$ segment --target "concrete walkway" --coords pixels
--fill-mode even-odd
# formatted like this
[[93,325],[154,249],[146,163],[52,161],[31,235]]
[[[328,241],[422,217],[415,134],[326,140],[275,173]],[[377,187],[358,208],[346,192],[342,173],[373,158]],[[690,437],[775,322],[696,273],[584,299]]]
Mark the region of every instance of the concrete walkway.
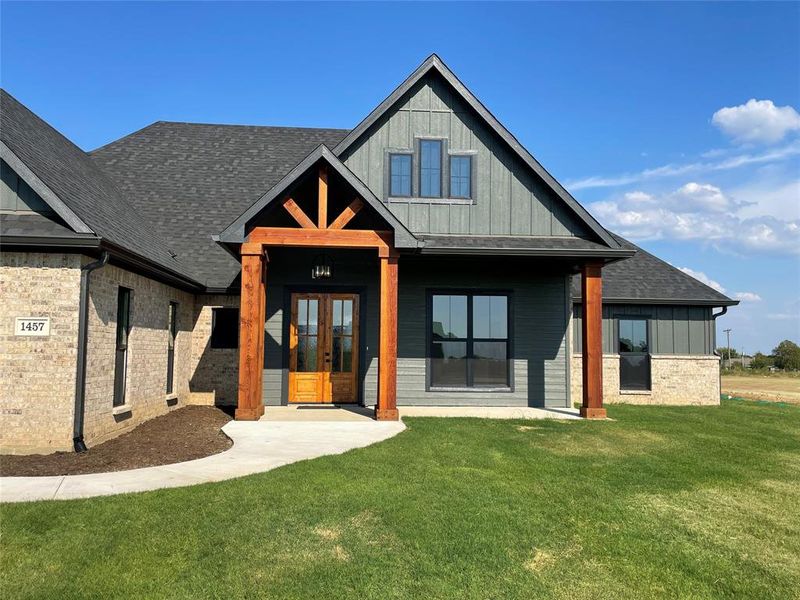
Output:
[[222,430],[234,441],[232,448],[224,452],[197,460],[154,467],[105,473],[63,476],[37,477],[0,477],[0,502],[83,498],[185,486],[225,480],[267,471],[288,464],[325,455],[337,454],[385,440],[401,432],[405,427],[402,422],[380,422],[361,418],[357,421],[307,420],[294,422],[262,420],[257,422],[230,421]]

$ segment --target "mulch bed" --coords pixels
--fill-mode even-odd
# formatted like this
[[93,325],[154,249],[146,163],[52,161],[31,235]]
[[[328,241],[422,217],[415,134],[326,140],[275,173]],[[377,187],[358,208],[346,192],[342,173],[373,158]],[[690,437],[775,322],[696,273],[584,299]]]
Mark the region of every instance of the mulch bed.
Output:
[[83,474],[116,471],[168,464],[201,458],[224,451],[232,446],[232,442],[220,429],[232,418],[220,409],[208,406],[186,406],[146,422],[127,433],[89,449],[85,453],[61,452],[45,455],[4,455],[0,457],[0,476],[42,476]]

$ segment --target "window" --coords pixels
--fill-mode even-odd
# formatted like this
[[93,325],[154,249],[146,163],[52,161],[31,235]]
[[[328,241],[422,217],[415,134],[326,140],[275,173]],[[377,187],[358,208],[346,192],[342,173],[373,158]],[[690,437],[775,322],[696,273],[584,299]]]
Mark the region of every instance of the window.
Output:
[[128,340],[130,332],[130,308],[131,290],[123,287],[119,287],[118,294],[116,336],[115,361],[113,398],[113,407],[121,406],[125,405],[126,385]]
[[420,195],[423,197],[441,197],[442,147],[442,140],[420,140]]
[[648,322],[647,318],[622,317],[618,319],[618,351],[620,355],[620,389],[625,390],[650,390],[650,363],[648,333]]
[[412,154],[390,154],[390,184],[389,195],[395,197],[411,197],[412,167]]
[[430,303],[431,329],[429,356],[429,379],[431,388],[510,388],[509,363],[509,300],[507,295],[488,294],[432,294]]
[[177,334],[177,310],[178,304],[175,302],[169,302],[168,327],[167,377],[166,394],[172,394],[174,385],[174,361],[175,345]]
[[472,160],[471,156],[465,156],[455,155],[450,157],[450,196],[453,198],[471,198],[471,182]]
[[211,348],[218,349],[234,349],[238,347],[239,322],[239,309],[235,308],[212,308],[212,327],[210,343]]

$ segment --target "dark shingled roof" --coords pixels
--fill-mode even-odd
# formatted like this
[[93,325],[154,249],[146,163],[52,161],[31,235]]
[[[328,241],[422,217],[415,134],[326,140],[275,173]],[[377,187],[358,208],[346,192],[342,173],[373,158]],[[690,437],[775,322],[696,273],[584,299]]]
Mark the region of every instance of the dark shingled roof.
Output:
[[226,228],[320,144],[335,146],[349,130],[281,127],[222,125],[158,122],[94,151],[90,154],[133,200],[138,210],[147,215],[180,256],[191,259],[193,269],[208,288],[228,288],[239,273],[240,264],[210,238]]
[[29,170],[37,177],[99,237],[170,271],[185,274],[191,273],[189,266],[173,258],[168,247],[149,222],[142,217],[128,202],[119,188],[86,153],[33,113],[4,90],[0,90],[0,139]]
[[453,235],[418,234],[417,238],[422,242],[422,253],[453,253],[476,254],[485,253],[529,255],[534,256],[538,254],[546,256],[590,256],[616,258],[621,258],[632,255],[633,251],[629,249],[610,248],[606,245],[582,238],[545,236],[534,237],[477,235],[473,236]]
[[[348,130],[158,122],[87,154],[2,91],[2,142],[99,237],[213,289],[229,288],[240,271],[239,263],[210,238],[220,233],[322,143],[331,149],[347,136]],[[633,256],[607,265],[603,271],[603,296],[610,301],[697,304],[723,306],[737,303],[615,234],[621,250],[578,238],[514,238],[507,236],[443,236],[419,234],[423,252],[428,250],[473,252],[505,250],[509,254],[535,254],[537,250],[608,254],[612,258],[636,252]],[[0,220],[2,234],[53,237],[75,235],[61,220],[34,215],[4,215]],[[573,296],[580,299],[579,277],[573,277]],[[178,261],[169,256],[172,249],[178,254]],[[81,236],[92,239],[91,232]]]
[[[604,300],[656,303],[701,304],[716,306],[727,306],[739,304],[726,296],[621,237],[613,233],[616,239],[624,248],[636,250],[636,254],[630,258],[606,265],[602,270]],[[578,302],[581,298],[580,277],[574,276],[572,282],[572,295]]]

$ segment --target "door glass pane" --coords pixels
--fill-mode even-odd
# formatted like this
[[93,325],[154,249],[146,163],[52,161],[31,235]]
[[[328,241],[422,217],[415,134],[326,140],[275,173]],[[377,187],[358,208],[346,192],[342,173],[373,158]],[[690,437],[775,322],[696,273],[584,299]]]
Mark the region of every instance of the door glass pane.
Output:
[[473,353],[472,364],[473,382],[476,387],[504,387],[509,385],[507,361],[507,342],[477,342],[473,343]]
[[307,346],[305,370],[309,372],[314,372],[318,370],[317,367],[318,340],[316,336],[310,336],[307,338]]
[[507,326],[508,322],[507,305],[507,296],[473,296],[473,336],[476,338],[503,339],[507,339]]
[[297,304],[297,322],[298,334],[303,334],[307,333],[308,305],[308,300],[304,299],[298,299]]
[[332,305],[332,315],[333,321],[332,325],[334,334],[340,334],[342,331],[342,300],[338,300],[334,299]]
[[353,300],[343,300],[343,316],[342,320],[343,328],[343,333],[347,335],[353,335]]
[[434,342],[432,346],[431,365],[431,385],[437,387],[464,387],[467,383],[466,377],[467,373],[466,342]]
[[467,296],[433,295],[432,331],[434,339],[463,338],[467,337]]
[[344,337],[342,340],[342,371],[348,373],[352,372],[353,368],[353,339],[350,337]]
[[307,371],[306,360],[307,343],[307,339],[304,335],[298,338],[297,356],[297,372],[303,372]]
[[310,299],[308,302],[308,333],[311,335],[317,335],[318,319],[318,300],[314,299]]
[[331,372],[338,372],[342,371],[341,365],[342,363],[342,337],[334,336],[332,340],[332,351]]

